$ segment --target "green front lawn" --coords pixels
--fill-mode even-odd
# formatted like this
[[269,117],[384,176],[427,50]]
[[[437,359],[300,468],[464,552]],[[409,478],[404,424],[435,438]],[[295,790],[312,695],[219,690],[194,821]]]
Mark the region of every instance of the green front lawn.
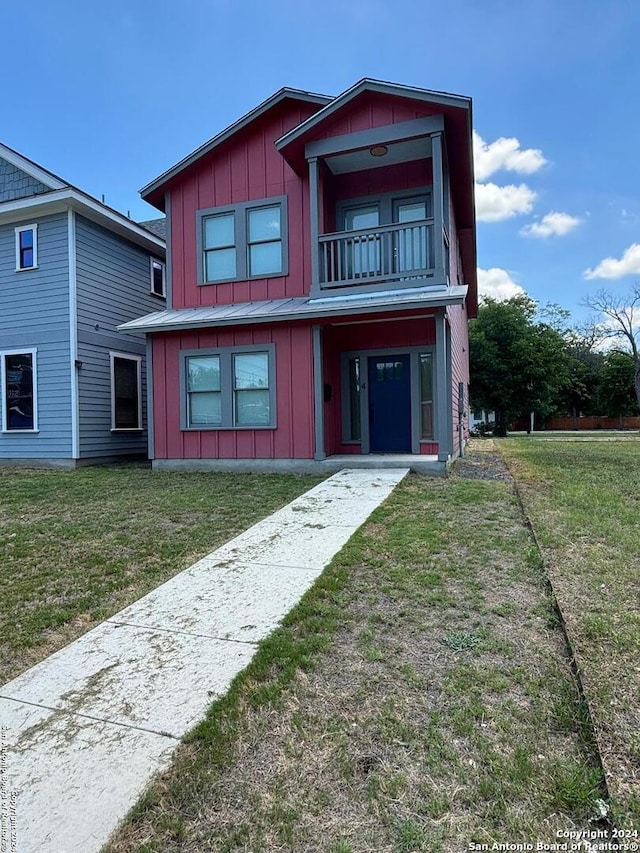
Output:
[[0,469],[0,684],[80,635],[91,626],[107,618],[243,530],[312,487],[319,478],[272,475],[185,473],[154,473],[142,466],[119,466],[108,468],[87,468],[69,472]]
[[640,825],[640,441],[630,439],[619,441],[559,440],[543,441],[538,438],[509,438],[496,442],[519,483],[525,506],[541,543],[553,586],[565,620],[587,694],[618,823]]
[[155,781],[106,850],[110,853],[165,851],[325,851],[331,853],[468,851],[470,844],[556,842],[556,831],[587,829],[603,792],[597,756],[572,674],[565,642],[536,550],[509,483],[454,479],[438,480],[411,475],[355,535],[277,631],[264,641],[250,667],[236,678],[229,694],[213,705],[206,720],[178,747],[172,767]]

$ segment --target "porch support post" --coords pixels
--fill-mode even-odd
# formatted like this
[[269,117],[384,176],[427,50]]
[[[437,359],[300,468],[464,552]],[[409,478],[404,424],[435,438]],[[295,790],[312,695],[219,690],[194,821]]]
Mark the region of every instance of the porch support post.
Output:
[[449,428],[451,420],[451,401],[450,372],[447,362],[446,321],[443,309],[435,316],[436,344],[435,362],[436,420],[435,427],[436,439],[438,443],[438,460],[447,461],[452,454],[452,434]]
[[314,394],[314,431],[315,447],[314,456],[316,460],[326,459],[324,436],[324,383],[323,376],[322,327],[315,324],[312,328],[313,346],[313,372]]
[[319,232],[319,169],[317,157],[311,157],[309,161],[310,214],[311,248],[311,294],[316,295],[320,292],[319,271],[319,246],[318,242]]
[[444,175],[442,141],[442,135],[438,133],[431,136],[432,150],[433,185],[434,245],[435,282],[444,281],[445,272],[443,227],[444,223]]

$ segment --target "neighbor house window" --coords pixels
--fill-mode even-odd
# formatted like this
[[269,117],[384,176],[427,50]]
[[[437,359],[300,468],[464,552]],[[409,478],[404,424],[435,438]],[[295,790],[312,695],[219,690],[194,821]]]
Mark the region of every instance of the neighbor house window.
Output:
[[421,425],[421,439],[432,439],[434,434],[433,431],[433,362],[432,355],[427,353],[423,353],[419,355],[420,373],[420,403]]
[[185,351],[181,352],[183,402],[182,429],[275,428],[275,346],[271,344],[245,347],[228,347],[215,350]]
[[165,284],[165,263],[154,258],[151,258],[150,262],[151,274],[151,293],[156,296],[165,297],[166,293]]
[[3,432],[37,431],[37,412],[36,349],[26,351],[8,351],[0,354],[1,364],[2,399],[2,428]]
[[141,357],[123,353],[116,353],[110,353],[111,369],[112,425],[112,430],[142,430]]
[[287,215],[286,196],[256,201],[198,212],[199,281],[203,284],[287,275]]
[[37,224],[15,228],[16,270],[17,271],[33,269],[37,267]]

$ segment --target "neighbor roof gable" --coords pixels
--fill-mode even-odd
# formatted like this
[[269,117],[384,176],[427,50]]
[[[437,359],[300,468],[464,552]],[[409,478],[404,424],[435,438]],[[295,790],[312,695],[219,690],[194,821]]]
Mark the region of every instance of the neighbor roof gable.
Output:
[[5,170],[11,174],[12,178],[16,178],[15,169],[28,176],[33,180],[34,184],[45,188],[43,189],[38,188],[37,194],[44,192],[64,189],[70,185],[60,178],[7,146],[0,143],[0,158],[8,164],[13,167],[13,170]]

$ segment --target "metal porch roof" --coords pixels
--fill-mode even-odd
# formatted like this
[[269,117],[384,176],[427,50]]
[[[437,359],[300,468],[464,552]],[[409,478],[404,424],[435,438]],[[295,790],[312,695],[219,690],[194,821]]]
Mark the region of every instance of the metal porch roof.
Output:
[[434,286],[364,294],[315,298],[299,297],[230,304],[203,308],[172,309],[156,312],[118,326],[120,332],[134,331],[155,332],[207,327],[213,327],[340,317],[351,315],[439,307],[454,304],[463,304],[467,294],[467,286]]

